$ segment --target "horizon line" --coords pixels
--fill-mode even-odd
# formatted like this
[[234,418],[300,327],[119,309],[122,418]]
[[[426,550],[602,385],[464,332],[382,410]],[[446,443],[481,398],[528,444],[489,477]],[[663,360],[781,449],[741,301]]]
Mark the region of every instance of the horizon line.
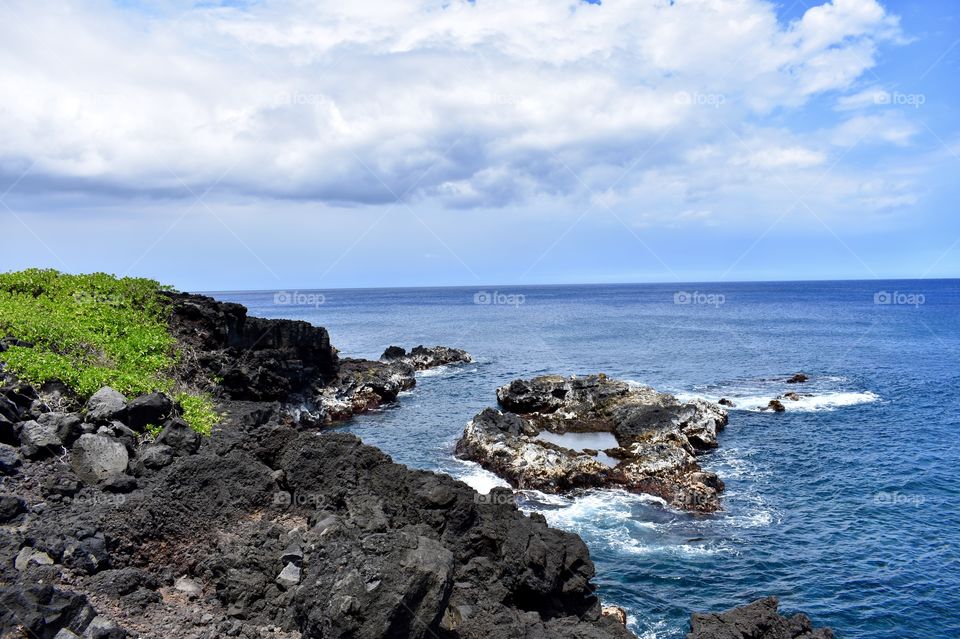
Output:
[[769,284],[830,283],[877,282],[960,281],[960,277],[934,277],[904,278],[872,278],[868,279],[850,278],[826,279],[742,280],[711,280],[673,282],[653,281],[562,283],[520,284],[477,284],[384,286],[336,286],[320,288],[316,287],[297,287],[293,286],[259,289],[224,289],[190,290],[184,292],[197,294],[274,292],[281,291],[363,291],[388,290],[461,289],[559,287],[583,286],[588,287],[648,285],[657,286],[708,285],[731,284]]

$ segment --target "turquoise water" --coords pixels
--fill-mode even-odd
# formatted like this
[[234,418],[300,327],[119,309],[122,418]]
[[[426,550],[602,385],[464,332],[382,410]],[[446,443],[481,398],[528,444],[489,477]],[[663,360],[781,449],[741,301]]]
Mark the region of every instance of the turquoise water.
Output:
[[[731,399],[737,403],[717,450],[701,460],[727,482],[723,512],[705,517],[672,511],[650,498],[599,490],[570,499],[527,493],[519,497],[524,509],[542,511],[552,524],[579,533],[592,549],[602,599],[627,608],[631,626],[641,637],[682,638],[690,610],[725,609],[768,594],[779,596],[785,611],[806,611],[818,625],[834,626],[839,637],[877,639],[960,638],[960,409],[960,281],[870,282],[644,285],[355,290],[216,293],[218,298],[246,304],[253,315],[302,319],[327,327],[343,355],[376,358],[387,345],[441,344],[466,348],[478,361],[468,366],[426,372],[395,407],[359,418],[345,427],[409,466],[446,472],[486,491],[498,481],[486,471],[452,458],[453,446],[467,420],[495,401],[495,388],[516,378],[548,373],[579,374],[602,372],[684,395]],[[755,409],[788,389],[808,394],[782,414],[762,413]],[[812,376],[808,385],[788,386],[782,379],[801,369]]]

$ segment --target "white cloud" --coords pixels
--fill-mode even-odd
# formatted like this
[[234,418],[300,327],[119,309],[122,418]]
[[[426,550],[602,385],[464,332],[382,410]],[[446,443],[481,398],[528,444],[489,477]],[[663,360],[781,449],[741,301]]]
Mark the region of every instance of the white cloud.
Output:
[[[43,188],[188,196],[217,182],[233,194],[354,204],[391,202],[398,196],[429,199],[451,207],[500,206],[538,198],[607,190],[630,166],[634,172],[616,184],[611,201],[648,197],[650,188],[678,194],[675,211],[706,211],[690,202],[743,180],[743,168],[787,172],[823,166],[833,146],[762,127],[766,113],[801,107],[815,94],[849,90],[873,63],[878,44],[898,38],[897,22],[874,0],[837,0],[812,8],[794,24],[778,23],[774,5],[766,0],[719,1],[605,0],[601,6],[552,0],[340,2],[265,2],[242,9],[184,9],[149,16],[100,4],[56,8],[23,0],[0,7],[0,92],[0,166],[15,168],[36,162],[31,180],[43,180]],[[882,139],[897,145],[910,141],[907,124],[886,122]],[[871,124],[854,118],[838,131],[849,138]],[[667,186],[651,183],[652,175],[673,176]],[[716,162],[707,174],[689,175],[707,162]],[[763,193],[752,192],[745,201],[762,202]],[[755,138],[746,153],[739,138]],[[859,103],[855,94],[840,104]]]

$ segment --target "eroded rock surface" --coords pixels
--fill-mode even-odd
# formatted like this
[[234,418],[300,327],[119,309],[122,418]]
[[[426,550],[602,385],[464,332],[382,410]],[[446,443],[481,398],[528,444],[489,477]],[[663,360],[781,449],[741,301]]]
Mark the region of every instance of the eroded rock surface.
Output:
[[778,599],[769,597],[722,613],[694,613],[691,617],[691,632],[687,635],[687,639],[833,639],[834,633],[829,628],[814,628],[809,618],[803,614],[797,614],[789,618],[778,614]]
[[727,413],[722,407],[702,400],[681,401],[670,395],[598,375],[579,377],[544,376],[528,380],[517,380],[496,390],[501,409],[485,409],[468,424],[456,447],[458,456],[475,461],[518,487],[556,493],[586,488],[611,487],[659,496],[676,508],[706,512],[717,510],[723,483],[715,474],[701,469],[695,456],[717,446],[717,433],[727,424]]

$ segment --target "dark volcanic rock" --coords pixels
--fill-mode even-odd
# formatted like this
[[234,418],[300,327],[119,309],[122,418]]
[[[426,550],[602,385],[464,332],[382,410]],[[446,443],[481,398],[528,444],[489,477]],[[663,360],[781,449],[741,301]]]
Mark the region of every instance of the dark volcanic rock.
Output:
[[400,392],[413,388],[416,383],[415,372],[443,365],[458,364],[472,361],[471,355],[462,350],[439,346],[428,348],[418,345],[408,354],[403,348],[392,346],[386,349],[379,361],[345,359],[341,361],[337,377],[319,392],[317,400],[323,411],[323,420],[328,423],[342,420],[354,415],[369,411],[396,400]]
[[7,444],[0,443],[0,473],[7,475],[13,474],[21,463],[20,455],[17,449]]
[[[83,487],[72,501],[57,501],[25,519],[32,556],[52,558],[44,565],[30,564],[30,571],[46,570],[57,588],[61,564],[80,575],[91,575],[79,591],[95,599],[102,614],[122,610],[100,620],[130,628],[136,636],[166,638],[174,627],[198,627],[199,636],[259,636],[273,626],[280,629],[271,636],[313,639],[333,637],[405,637],[467,639],[496,636],[625,639],[632,635],[613,619],[603,616],[592,584],[593,566],[583,542],[577,536],[549,528],[541,516],[526,517],[512,503],[488,503],[465,485],[446,476],[408,469],[348,434],[299,432],[265,404],[226,405],[230,420],[193,454],[176,458],[170,465],[139,480],[140,488],[119,500],[84,497],[98,488]],[[207,622],[197,622],[187,608],[167,605],[155,588],[184,575],[197,586],[192,599],[210,613]],[[63,624],[37,621],[38,636],[52,636]],[[74,447],[86,448],[84,437]]]
[[775,412],[780,413],[785,412],[786,409],[782,402],[776,399],[774,399],[769,402],[769,405],[762,410],[771,410]]
[[182,456],[194,454],[199,448],[201,441],[201,436],[195,431],[183,420],[179,418],[169,420],[155,440],[157,444],[167,446],[172,450],[173,454]]
[[694,613],[691,617],[691,632],[687,635],[687,639],[831,639],[835,636],[832,631],[826,628],[814,629],[809,618],[801,613],[789,618],[782,616],[778,613],[778,602],[776,598],[770,597],[721,613]]
[[120,442],[110,437],[103,435],[83,434],[72,448],[71,465],[75,472],[85,481],[89,483],[95,483],[117,475],[125,474],[129,461],[129,455],[126,447]]
[[20,498],[14,495],[4,494],[0,494],[0,524],[6,524],[13,520],[22,513],[26,511],[26,503]]
[[786,383],[792,384],[808,382],[809,378],[806,374],[802,373],[796,373],[791,377],[786,380]]
[[61,453],[63,447],[63,443],[57,433],[56,424],[50,422],[42,423],[32,420],[20,424],[20,432],[21,450],[24,456],[31,459],[35,459]]
[[331,346],[327,330],[302,321],[261,319],[247,316],[246,308],[238,304],[220,302],[205,296],[170,292],[172,306],[170,323],[175,335],[190,354],[186,359],[193,365],[183,372],[194,379],[187,379],[202,387],[214,378],[222,380],[216,387],[216,391],[232,399],[259,400],[287,400],[291,394],[308,394],[312,386],[325,384],[336,376],[338,365],[337,351]]
[[68,629],[81,636],[95,615],[85,596],[76,593],[55,588],[49,585],[27,587],[11,586],[0,587],[0,636],[6,637],[25,636],[40,639],[53,639],[61,629]]
[[465,350],[441,346],[427,347],[420,345],[415,347],[408,353],[403,348],[395,346],[388,347],[381,356],[381,361],[390,362],[404,362],[411,365],[418,371],[445,365],[466,363],[473,362],[472,358]]
[[82,425],[82,420],[79,415],[72,413],[49,412],[38,417],[37,422],[44,426],[52,428],[58,438],[64,446],[69,447],[78,439],[83,432]]
[[[707,512],[719,509],[719,494],[724,485],[714,473],[703,471],[695,459],[698,452],[717,447],[717,433],[727,423],[727,414],[720,406],[699,400],[683,402],[669,395],[598,375],[582,377],[543,376],[529,380],[517,380],[496,390],[500,405],[509,412],[486,409],[468,424],[456,447],[458,456],[477,462],[519,488],[531,488],[553,493],[593,487],[614,487],[659,496],[677,508]],[[591,433],[609,442],[604,452],[578,448],[572,443],[564,447],[563,435]]]
[[93,423],[108,423],[113,420],[124,420],[127,406],[127,399],[124,395],[109,387],[104,387],[92,395],[86,404],[86,411],[87,419]]
[[138,397],[131,401],[127,407],[125,424],[136,431],[142,431],[149,425],[161,425],[171,413],[173,409],[173,401],[163,393],[153,393]]

